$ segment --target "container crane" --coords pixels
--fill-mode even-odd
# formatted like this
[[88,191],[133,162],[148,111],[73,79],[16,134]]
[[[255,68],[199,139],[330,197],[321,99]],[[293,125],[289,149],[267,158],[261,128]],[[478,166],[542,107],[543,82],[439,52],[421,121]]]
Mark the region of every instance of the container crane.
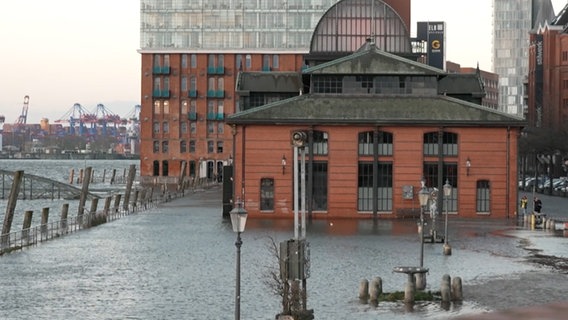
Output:
[[28,109],[29,105],[29,97],[27,94],[24,98],[24,100],[21,114],[20,115],[16,121],[16,124],[19,125],[25,125],[27,120]]

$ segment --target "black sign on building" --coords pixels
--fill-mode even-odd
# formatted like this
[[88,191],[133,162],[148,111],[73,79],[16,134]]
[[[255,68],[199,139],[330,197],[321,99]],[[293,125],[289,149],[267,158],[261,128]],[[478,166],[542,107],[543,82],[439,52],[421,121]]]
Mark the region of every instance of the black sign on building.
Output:
[[417,22],[417,40],[426,42],[427,54],[427,59],[426,63],[430,66],[445,70],[445,22],[440,21],[438,22]]

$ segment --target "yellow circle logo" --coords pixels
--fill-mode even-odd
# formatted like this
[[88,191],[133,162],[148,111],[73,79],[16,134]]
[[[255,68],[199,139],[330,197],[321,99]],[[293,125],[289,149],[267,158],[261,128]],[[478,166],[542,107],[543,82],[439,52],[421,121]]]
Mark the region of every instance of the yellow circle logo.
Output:
[[431,45],[433,49],[440,49],[441,45],[441,44],[439,40],[436,40],[432,41]]

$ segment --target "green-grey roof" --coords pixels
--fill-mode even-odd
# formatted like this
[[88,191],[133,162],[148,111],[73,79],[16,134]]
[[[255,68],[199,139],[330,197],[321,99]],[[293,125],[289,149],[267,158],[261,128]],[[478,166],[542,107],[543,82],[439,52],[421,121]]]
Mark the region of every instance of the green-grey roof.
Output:
[[447,94],[451,95],[462,94],[466,94],[471,95],[475,97],[485,97],[485,92],[480,77],[476,72],[471,74],[449,74],[443,78],[438,81],[438,92],[441,94]]
[[525,119],[482,106],[446,96],[379,96],[375,95],[363,96],[308,94],[283,100],[234,114],[227,117],[226,122],[232,124],[304,124],[353,125],[421,125],[476,126],[512,126],[521,127],[525,126]]
[[303,86],[301,76],[299,72],[239,72],[236,83],[236,91],[241,95],[247,92],[284,92],[288,93],[291,92],[298,93]]
[[303,70],[303,74],[361,74],[384,75],[430,75],[445,76],[447,73],[443,70],[418,62],[411,60],[380,50],[375,45],[371,45],[350,55]]

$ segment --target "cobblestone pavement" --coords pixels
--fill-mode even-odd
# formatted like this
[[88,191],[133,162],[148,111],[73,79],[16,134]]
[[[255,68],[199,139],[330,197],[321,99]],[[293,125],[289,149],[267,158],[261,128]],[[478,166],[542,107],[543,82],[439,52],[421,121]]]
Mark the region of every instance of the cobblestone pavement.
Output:
[[[553,245],[559,254],[552,254],[531,247],[531,237],[521,240],[521,245],[530,253],[527,259],[529,263],[535,264],[540,267],[535,271],[515,275],[506,279],[497,279],[488,281],[481,285],[472,285],[464,286],[464,292],[467,292],[467,298],[496,311],[480,314],[456,317],[460,320],[481,319],[491,320],[512,319],[518,320],[537,319],[568,319],[568,246],[566,240]],[[545,195],[536,193],[535,196],[540,198],[543,202],[543,212],[549,217],[557,219],[568,219],[568,198]],[[567,233],[560,231],[556,231],[549,237],[568,237]],[[533,192],[521,192],[519,196],[527,195],[530,204],[533,198]]]

